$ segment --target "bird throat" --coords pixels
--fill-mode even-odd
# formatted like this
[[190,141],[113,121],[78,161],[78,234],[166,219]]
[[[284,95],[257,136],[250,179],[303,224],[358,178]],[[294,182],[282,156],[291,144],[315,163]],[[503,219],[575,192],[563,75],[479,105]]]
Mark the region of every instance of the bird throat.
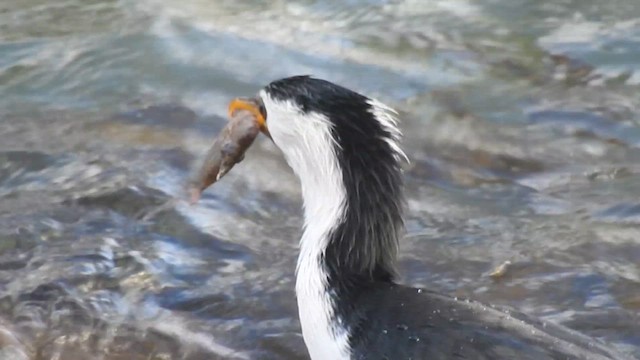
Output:
[[394,279],[397,249],[398,231],[402,226],[399,188],[400,176],[398,169],[381,164],[361,167],[353,166],[346,171],[349,161],[336,157],[325,170],[297,167],[297,172],[301,182],[305,211],[305,228],[301,241],[297,268],[296,289],[301,323],[306,344],[313,359],[348,359],[350,330],[344,321],[349,311],[349,305],[367,289],[382,282],[388,283]]

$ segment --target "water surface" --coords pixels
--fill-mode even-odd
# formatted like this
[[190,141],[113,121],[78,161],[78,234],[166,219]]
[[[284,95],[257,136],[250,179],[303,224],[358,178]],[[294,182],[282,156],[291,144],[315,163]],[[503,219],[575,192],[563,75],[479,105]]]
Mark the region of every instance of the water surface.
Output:
[[[301,223],[299,185],[275,147],[265,137],[258,140],[243,162],[192,207],[179,200],[189,171],[225,121],[226,103],[235,96],[248,96],[273,79],[296,74],[311,74],[337,82],[385,101],[401,111],[404,147],[412,162],[407,169],[407,234],[401,245],[401,281],[516,309],[574,328],[640,358],[640,84],[640,7],[635,0],[542,2],[526,0],[391,1],[248,1],[72,0],[60,1],[26,0],[0,3],[0,340],[2,359],[306,359],[294,295],[294,268]],[[488,274],[508,260],[512,263],[504,276],[496,280]]]

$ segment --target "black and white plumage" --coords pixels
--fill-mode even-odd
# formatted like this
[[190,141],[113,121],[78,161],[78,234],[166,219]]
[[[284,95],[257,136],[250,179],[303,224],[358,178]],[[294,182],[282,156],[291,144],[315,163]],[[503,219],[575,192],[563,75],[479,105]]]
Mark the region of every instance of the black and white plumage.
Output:
[[393,110],[381,103],[329,82],[304,75],[274,81],[259,92],[258,97],[270,136],[300,180],[304,202],[304,232],[300,241],[300,253],[297,266],[296,291],[304,340],[313,360],[368,359],[616,359],[625,359],[594,340],[562,327],[528,318],[523,315],[503,312],[474,302],[459,300],[433,292],[400,285],[394,282],[399,233],[402,229],[402,184],[401,163],[405,157],[399,145],[400,135]]

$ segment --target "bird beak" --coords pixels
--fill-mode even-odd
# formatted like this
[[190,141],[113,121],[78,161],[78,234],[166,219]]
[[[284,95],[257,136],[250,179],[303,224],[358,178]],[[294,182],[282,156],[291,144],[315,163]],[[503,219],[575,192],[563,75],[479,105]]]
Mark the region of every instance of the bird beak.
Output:
[[236,111],[241,110],[245,110],[251,112],[254,116],[261,132],[263,133],[271,139],[271,136],[268,130],[266,123],[266,110],[262,101],[260,98],[234,98],[230,103],[228,108],[228,112],[230,119]]

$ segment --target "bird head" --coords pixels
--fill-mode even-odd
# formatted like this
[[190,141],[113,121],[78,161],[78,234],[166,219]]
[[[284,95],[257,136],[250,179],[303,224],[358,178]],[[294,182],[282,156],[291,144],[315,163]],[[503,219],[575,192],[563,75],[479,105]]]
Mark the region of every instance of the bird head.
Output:
[[300,175],[302,171],[329,171],[332,165],[348,169],[369,165],[397,167],[400,159],[406,158],[399,145],[401,134],[397,126],[396,112],[380,102],[328,81],[306,76],[295,76],[274,81],[262,89],[255,98],[234,100],[230,105],[229,112],[243,109],[252,111],[258,120],[262,132],[269,136],[280,149],[294,171]]

